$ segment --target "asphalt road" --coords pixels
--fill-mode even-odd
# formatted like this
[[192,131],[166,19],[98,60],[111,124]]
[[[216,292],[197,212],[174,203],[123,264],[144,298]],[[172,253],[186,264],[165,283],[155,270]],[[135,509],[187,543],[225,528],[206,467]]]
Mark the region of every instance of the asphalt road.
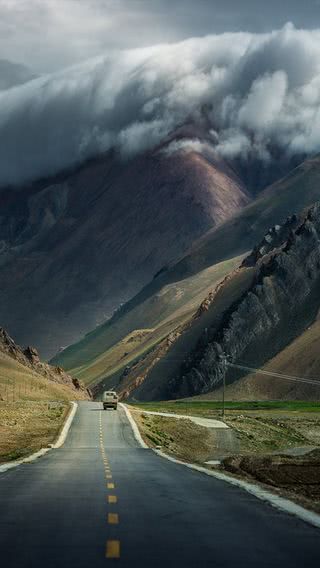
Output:
[[52,451],[32,464],[26,464],[0,475],[0,563],[2,568],[98,568],[106,566],[198,568],[205,567],[304,568],[320,566],[320,531],[291,516],[280,512],[243,491],[223,482],[163,459],[150,450],[139,448],[123,411],[102,411],[99,403],[81,403],[66,442],[61,449]]

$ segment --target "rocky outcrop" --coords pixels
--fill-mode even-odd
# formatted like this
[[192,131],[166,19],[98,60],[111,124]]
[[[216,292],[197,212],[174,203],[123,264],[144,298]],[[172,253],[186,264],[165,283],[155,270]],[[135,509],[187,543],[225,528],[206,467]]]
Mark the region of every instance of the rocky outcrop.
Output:
[[35,372],[51,381],[69,386],[75,390],[86,392],[90,397],[90,394],[81,383],[79,380],[69,375],[60,367],[55,367],[41,361],[37,351],[34,347],[28,346],[24,351],[19,347],[4,329],[0,327],[0,350],[8,355],[23,365],[35,371]]
[[[259,367],[280,351],[307,328],[315,319],[319,311],[320,301],[320,204],[316,204],[307,211],[302,220],[295,217],[288,220],[284,226],[267,233],[272,239],[264,239],[263,249],[260,243],[249,257],[249,264],[258,263],[255,279],[248,291],[234,304],[227,311],[219,328],[212,331],[208,328],[198,343],[197,348],[186,357],[177,374],[169,379],[166,389],[167,398],[173,398],[207,392],[220,385],[225,369],[222,354],[226,354],[231,362],[255,367]],[[241,377],[241,371],[228,370],[228,380],[233,381]]]
[[36,364],[40,363],[40,358],[38,352],[34,347],[28,346],[23,352],[25,356],[32,364]]
[[252,252],[244,259],[242,266],[247,267],[253,266],[257,264],[259,260],[264,258],[268,254],[277,248],[283,246],[289,236],[298,226],[301,221],[298,216],[295,214],[287,218],[286,222],[282,225],[276,225],[270,228],[263,238],[261,242],[253,248]]

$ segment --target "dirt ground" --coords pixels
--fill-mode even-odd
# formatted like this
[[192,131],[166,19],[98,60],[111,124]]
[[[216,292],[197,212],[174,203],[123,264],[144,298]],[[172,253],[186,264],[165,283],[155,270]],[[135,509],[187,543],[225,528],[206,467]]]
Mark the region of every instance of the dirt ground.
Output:
[[265,485],[276,489],[279,494],[289,498],[305,507],[320,513],[320,449],[315,449],[304,455],[297,456],[281,455],[255,456],[235,456],[224,459],[222,465],[224,470],[238,476],[243,477],[251,481],[257,481]]
[[30,402],[8,403],[0,402],[0,463],[9,461],[21,458],[47,446],[51,443],[55,441],[63,424],[69,409],[69,405],[64,402],[43,402],[45,401],[34,402]]

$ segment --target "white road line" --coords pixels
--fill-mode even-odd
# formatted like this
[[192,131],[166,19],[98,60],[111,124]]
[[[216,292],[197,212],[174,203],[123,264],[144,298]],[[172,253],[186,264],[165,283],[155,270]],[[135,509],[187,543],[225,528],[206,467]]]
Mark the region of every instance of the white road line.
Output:
[[57,441],[53,444],[52,443],[52,448],[56,449],[61,447],[65,442],[66,439],[73,420],[78,408],[78,404],[74,402],[71,402],[72,408],[60,434]]
[[223,422],[219,420],[199,417],[190,415],[185,415],[166,412],[149,411],[137,409],[139,411],[144,414],[159,416],[168,417],[178,419],[187,419],[198,425],[208,428],[223,429],[229,429],[229,426]]
[[124,410],[131,426],[133,431],[134,436],[136,440],[142,448],[149,449],[148,445],[145,443],[141,435],[137,425],[126,405],[122,403],[118,403]]

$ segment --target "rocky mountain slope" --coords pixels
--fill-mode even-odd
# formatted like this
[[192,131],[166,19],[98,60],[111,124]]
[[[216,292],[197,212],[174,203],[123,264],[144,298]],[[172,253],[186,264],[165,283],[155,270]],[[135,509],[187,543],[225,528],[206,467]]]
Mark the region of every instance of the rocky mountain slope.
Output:
[[[211,313],[210,320],[202,323],[202,333],[195,338],[194,324],[190,325],[173,344],[170,356],[159,361],[145,378],[144,382],[134,390],[134,396],[143,399],[177,398],[207,392],[220,386],[224,370],[224,361],[221,354],[227,355],[231,363],[237,366],[227,368],[227,382],[232,383],[249,372],[236,367],[245,366],[259,368],[279,353],[297,338],[301,336],[317,317],[320,307],[320,203],[310,207],[298,220],[295,215],[282,227],[269,231],[264,240],[265,251],[262,246],[256,248],[261,254],[254,260],[253,254],[244,262],[241,269],[224,284],[219,292],[223,295],[232,280],[249,271],[253,277],[247,279],[246,286],[242,289],[237,298],[231,299],[218,322]],[[198,314],[197,323],[215,309],[218,297],[212,297]],[[314,387],[304,384],[304,398],[314,396]],[[193,344],[186,349],[188,333],[193,335]],[[167,380],[160,382],[158,377],[166,371]],[[282,232],[284,239],[279,239]],[[305,367],[304,376],[308,373]],[[297,388],[296,393],[302,391]]]
[[[76,398],[87,398],[90,394],[81,383],[78,379],[69,375],[60,367],[55,367],[41,361],[36,349],[30,346],[23,350],[19,347],[3,328],[0,328],[0,376],[2,367],[8,367],[8,362],[8,357],[14,362],[19,369],[27,375],[31,373],[40,379],[44,378],[53,383],[64,386],[73,391]],[[5,379],[11,381],[10,371],[7,370]],[[11,364],[9,367],[14,368]]]
[[125,162],[110,154],[87,163],[76,170],[21,188],[0,189],[1,214],[0,219],[0,320],[22,345],[30,341],[38,345],[41,356],[52,356],[60,348],[76,341],[86,332],[109,317],[116,308],[135,294],[162,268],[182,256],[194,241],[211,228],[219,225],[234,215],[249,202],[249,197],[240,179],[226,163],[216,158],[208,145],[205,152],[172,148],[172,138],[155,151]]
[[[192,317],[201,302],[229,272],[235,269],[241,261],[237,256],[255,247],[246,263],[248,267],[254,265],[261,255],[265,254],[270,248],[268,243],[271,239],[275,246],[287,238],[288,234],[298,223],[298,216],[291,216],[294,212],[298,214],[304,207],[309,206],[320,198],[320,158],[317,156],[304,162],[287,176],[268,188],[254,201],[233,217],[201,238],[180,261],[163,270],[139,293],[119,310],[112,318],[89,334],[80,342],[63,351],[53,361],[63,365],[89,384],[110,376],[117,380],[127,367],[136,366],[138,359],[145,355],[167,336]],[[130,336],[136,329],[152,329],[142,340],[127,344],[125,338]],[[140,379],[139,364],[134,373],[129,375],[126,382],[130,383],[130,376]],[[285,222],[290,215],[290,223]],[[152,354],[147,355],[152,360]]]
[[[265,364],[262,368],[263,373],[259,372],[253,372],[231,383],[226,385],[226,396],[228,400],[270,400],[274,399],[281,400],[312,400],[319,401],[320,393],[320,360],[319,356],[320,334],[320,320],[317,320],[296,339]],[[222,394],[220,389],[216,389],[209,394],[201,395],[206,398],[221,400]]]

